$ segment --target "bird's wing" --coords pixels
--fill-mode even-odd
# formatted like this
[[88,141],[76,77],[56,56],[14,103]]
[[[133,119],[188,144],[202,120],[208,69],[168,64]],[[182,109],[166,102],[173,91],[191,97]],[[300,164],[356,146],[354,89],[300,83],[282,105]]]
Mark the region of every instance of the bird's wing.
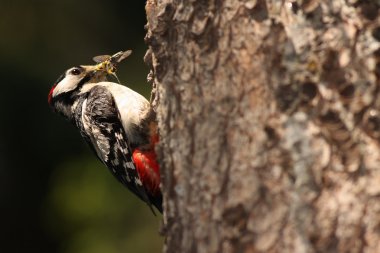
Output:
[[83,127],[89,135],[87,139],[95,150],[98,156],[109,169],[116,178],[130,190],[151,207],[151,202],[139,176],[132,158],[132,151],[121,121],[119,112],[116,106],[112,95],[104,86],[95,86],[90,91],[86,101],[82,104],[82,109]]

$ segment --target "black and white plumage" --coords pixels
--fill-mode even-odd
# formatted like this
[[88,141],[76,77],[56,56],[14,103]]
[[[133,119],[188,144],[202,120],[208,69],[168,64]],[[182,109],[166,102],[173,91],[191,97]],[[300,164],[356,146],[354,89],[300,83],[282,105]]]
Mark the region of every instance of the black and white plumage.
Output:
[[[90,145],[98,157],[109,169],[115,177],[131,191],[150,206],[153,205],[162,213],[162,199],[160,191],[152,191],[150,187],[143,184],[148,180],[142,180],[132,157],[134,150],[153,152],[155,145],[151,143],[152,131],[155,116],[148,101],[143,96],[124,86],[111,82],[107,82],[105,73],[97,70],[95,66],[80,66],[69,69],[57,80],[56,84],[50,91],[48,100],[53,109],[72,122],[79,130],[82,136]],[[154,189],[159,189],[159,178],[152,170],[147,175],[152,177],[155,185]]]

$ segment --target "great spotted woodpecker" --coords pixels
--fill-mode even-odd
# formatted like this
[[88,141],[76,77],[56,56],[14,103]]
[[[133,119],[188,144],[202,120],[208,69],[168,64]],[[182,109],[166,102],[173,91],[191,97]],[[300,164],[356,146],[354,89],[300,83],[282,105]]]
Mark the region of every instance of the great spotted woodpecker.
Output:
[[155,115],[149,103],[143,96],[124,86],[116,83],[107,81],[107,76],[111,74],[115,75],[116,64],[128,56],[130,51],[116,53],[112,56],[102,56],[93,58],[99,63],[94,65],[83,65],[71,68],[61,75],[51,89],[48,96],[48,102],[54,111],[62,115],[76,126],[85,140],[95,152],[97,156],[108,168],[117,179],[142,200],[146,202],[150,207],[155,206],[162,214],[162,197],[159,186],[160,182],[159,167],[156,160],[155,147],[158,139]]

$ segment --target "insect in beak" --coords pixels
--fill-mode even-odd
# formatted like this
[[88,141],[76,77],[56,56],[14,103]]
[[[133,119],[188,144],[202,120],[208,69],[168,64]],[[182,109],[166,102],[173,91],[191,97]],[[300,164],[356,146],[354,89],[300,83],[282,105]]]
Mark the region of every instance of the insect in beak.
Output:
[[109,55],[101,55],[93,57],[93,60],[98,63],[95,67],[95,71],[101,71],[105,72],[109,75],[111,75],[115,77],[118,81],[120,84],[120,82],[116,74],[117,67],[116,69],[116,67],[118,63],[119,63],[128,57],[132,52],[131,50],[126,50],[128,51],[121,51],[111,56]]

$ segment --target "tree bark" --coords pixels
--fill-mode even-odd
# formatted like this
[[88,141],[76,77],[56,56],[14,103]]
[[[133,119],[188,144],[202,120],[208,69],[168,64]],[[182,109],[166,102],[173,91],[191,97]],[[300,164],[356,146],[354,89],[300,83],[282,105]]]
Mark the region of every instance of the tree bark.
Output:
[[148,24],[146,40],[149,47],[145,60],[151,67],[151,77],[154,87],[152,101],[158,114],[160,141],[158,149],[160,158],[164,201],[164,233],[166,240],[164,252],[351,252],[380,252],[380,102],[379,95],[380,57],[379,41],[380,35],[379,0],[209,0],[148,0],[146,6]]

